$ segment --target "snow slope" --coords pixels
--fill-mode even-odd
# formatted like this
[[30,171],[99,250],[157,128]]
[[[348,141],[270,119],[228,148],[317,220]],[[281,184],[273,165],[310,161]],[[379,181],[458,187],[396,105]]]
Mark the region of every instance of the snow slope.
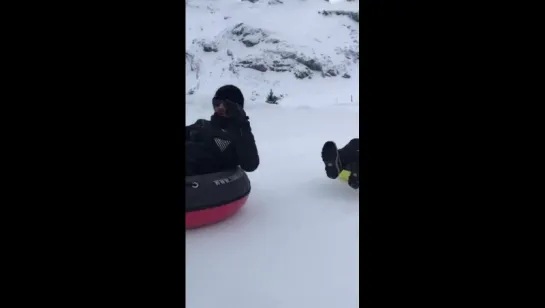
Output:
[[[322,144],[328,140],[334,140],[341,146],[359,134],[359,105],[345,98],[348,94],[357,95],[357,78],[315,78],[308,80],[295,79],[291,73],[259,72],[257,77],[251,69],[242,69],[238,75],[221,76],[223,66],[210,54],[194,54],[200,58],[201,73],[199,90],[186,97],[186,122],[191,123],[200,118],[209,118],[212,112],[211,98],[215,89],[223,84],[232,83],[242,88],[247,97],[246,110],[250,118],[261,159],[260,169],[248,174],[252,183],[252,191],[246,205],[233,217],[219,224],[186,232],[186,288],[187,308],[268,308],[335,307],[350,308],[359,306],[359,191],[352,190],[346,183],[326,178],[320,155]],[[238,16],[239,21],[254,25],[259,22],[268,23],[247,12],[270,9],[261,4],[226,0],[218,1],[199,0],[187,4],[197,3],[202,6],[187,16],[188,24],[199,31],[188,31],[189,40],[202,37],[204,31],[212,37],[232,25],[225,24],[224,15]],[[252,91],[268,91],[271,80],[278,80],[275,90],[289,94],[277,105],[267,104],[260,97],[251,101]],[[276,33],[284,34],[288,32],[300,41],[308,39],[305,35],[315,24],[290,32],[284,21],[270,24]],[[284,0],[284,5],[291,4],[299,9],[295,15],[302,16],[305,7],[310,10],[328,3],[322,0],[312,1]],[[216,13],[211,14],[207,7],[212,5]],[[274,20],[272,11],[266,17]],[[286,14],[276,7],[279,15]],[[215,19],[209,15],[222,17]]]

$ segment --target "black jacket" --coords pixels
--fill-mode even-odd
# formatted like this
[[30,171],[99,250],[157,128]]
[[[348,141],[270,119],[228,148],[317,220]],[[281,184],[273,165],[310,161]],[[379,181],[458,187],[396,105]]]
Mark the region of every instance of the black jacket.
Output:
[[186,167],[192,169],[189,173],[198,174],[217,172],[224,170],[231,169],[239,166],[247,172],[251,172],[257,169],[259,165],[259,157],[254,137],[251,131],[251,127],[247,121],[241,124],[234,122],[229,119],[213,115],[210,121],[204,120],[198,120],[193,124],[186,127]]

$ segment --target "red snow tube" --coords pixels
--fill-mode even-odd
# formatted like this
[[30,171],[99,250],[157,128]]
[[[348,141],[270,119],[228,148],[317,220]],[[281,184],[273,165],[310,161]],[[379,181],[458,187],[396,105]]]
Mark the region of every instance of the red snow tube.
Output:
[[245,203],[248,198],[251,188],[250,182],[245,172],[238,167],[237,169],[223,172],[193,176],[186,177],[185,182],[185,219],[186,229],[192,229],[220,222],[235,214]]

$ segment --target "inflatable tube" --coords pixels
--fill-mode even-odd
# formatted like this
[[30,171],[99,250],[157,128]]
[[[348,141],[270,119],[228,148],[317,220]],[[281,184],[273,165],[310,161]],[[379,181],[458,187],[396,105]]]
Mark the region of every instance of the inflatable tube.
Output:
[[185,219],[186,229],[192,229],[220,222],[233,215],[245,204],[251,189],[250,182],[245,172],[238,167],[237,169],[223,172],[186,177],[185,182]]

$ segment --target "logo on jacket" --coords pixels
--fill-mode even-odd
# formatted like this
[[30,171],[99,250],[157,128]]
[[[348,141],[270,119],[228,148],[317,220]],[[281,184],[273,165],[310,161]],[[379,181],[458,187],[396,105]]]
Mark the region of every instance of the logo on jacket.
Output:
[[214,138],[214,140],[217,146],[220,148],[221,152],[225,151],[228,146],[230,145],[231,141],[218,138]]

